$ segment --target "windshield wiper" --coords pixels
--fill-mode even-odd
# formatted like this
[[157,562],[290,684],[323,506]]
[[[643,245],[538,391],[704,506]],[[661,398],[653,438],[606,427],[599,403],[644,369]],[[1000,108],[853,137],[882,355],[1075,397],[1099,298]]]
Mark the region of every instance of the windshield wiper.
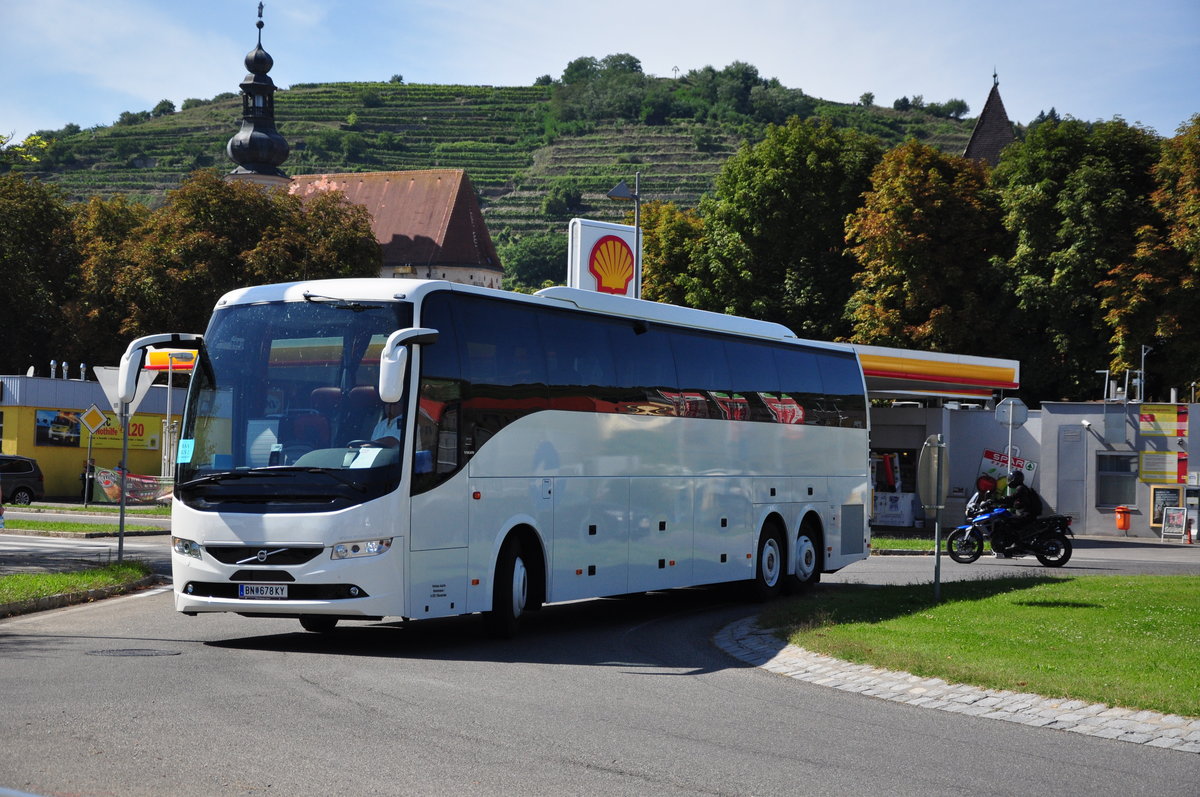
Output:
[[312,293],[305,291],[302,296],[307,302],[316,303],[328,304],[335,309],[348,310],[355,312],[361,312],[374,309],[381,309],[384,305],[372,304],[364,304],[357,301],[349,300]]
[[212,473],[201,476],[178,485],[181,488],[186,488],[205,483],[214,482],[218,483],[227,480],[233,480],[251,476],[262,475],[266,476],[285,475],[280,473],[264,473],[265,468],[256,470],[246,470],[219,472]]

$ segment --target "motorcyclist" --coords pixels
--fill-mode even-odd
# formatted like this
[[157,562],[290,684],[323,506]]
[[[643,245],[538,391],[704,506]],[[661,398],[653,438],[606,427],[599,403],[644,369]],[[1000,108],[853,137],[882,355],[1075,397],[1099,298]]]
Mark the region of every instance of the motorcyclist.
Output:
[[1025,529],[1036,522],[1043,509],[1043,501],[1035,490],[1025,483],[1023,471],[1013,471],[1008,474],[1007,483],[1009,494],[1004,500],[1011,513],[1011,518],[1004,528],[993,533],[992,544],[994,554],[999,558],[1004,558],[1009,554],[1009,550],[1021,536]]

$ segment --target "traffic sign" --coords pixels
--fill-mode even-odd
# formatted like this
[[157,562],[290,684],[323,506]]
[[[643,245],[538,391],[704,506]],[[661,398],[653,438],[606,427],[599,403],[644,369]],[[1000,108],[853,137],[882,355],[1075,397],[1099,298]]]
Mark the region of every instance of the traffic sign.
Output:
[[997,422],[1009,426],[1021,426],[1028,420],[1028,407],[1018,398],[1006,398],[997,405],[995,415]]
[[108,416],[103,412],[93,403],[90,407],[79,416],[81,421],[92,435],[94,433],[108,422]]
[[918,491],[924,508],[929,511],[945,509],[945,499],[949,492],[949,466],[946,446],[940,434],[932,435],[925,441],[918,461]]

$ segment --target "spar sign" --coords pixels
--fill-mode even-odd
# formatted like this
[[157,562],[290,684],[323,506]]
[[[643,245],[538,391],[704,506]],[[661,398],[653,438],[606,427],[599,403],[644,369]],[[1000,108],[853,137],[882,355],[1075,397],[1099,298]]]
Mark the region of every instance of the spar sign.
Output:
[[641,287],[640,257],[636,254],[638,245],[635,226],[573,218],[569,226],[568,285],[572,287],[640,299]]

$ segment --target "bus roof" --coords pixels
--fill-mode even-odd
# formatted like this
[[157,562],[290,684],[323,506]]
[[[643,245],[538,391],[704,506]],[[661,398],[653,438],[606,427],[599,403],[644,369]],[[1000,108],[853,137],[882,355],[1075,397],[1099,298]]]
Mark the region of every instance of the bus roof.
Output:
[[545,288],[533,295],[517,293],[437,280],[369,278],[346,278],[254,286],[227,292],[217,303],[216,308],[245,304],[284,301],[303,301],[306,295],[360,301],[418,301],[430,293],[449,290],[547,306],[569,307],[606,315],[776,340],[802,342],[816,346],[850,352],[850,346],[818,341],[802,340],[788,328],[780,324],[673,305],[560,286]]

